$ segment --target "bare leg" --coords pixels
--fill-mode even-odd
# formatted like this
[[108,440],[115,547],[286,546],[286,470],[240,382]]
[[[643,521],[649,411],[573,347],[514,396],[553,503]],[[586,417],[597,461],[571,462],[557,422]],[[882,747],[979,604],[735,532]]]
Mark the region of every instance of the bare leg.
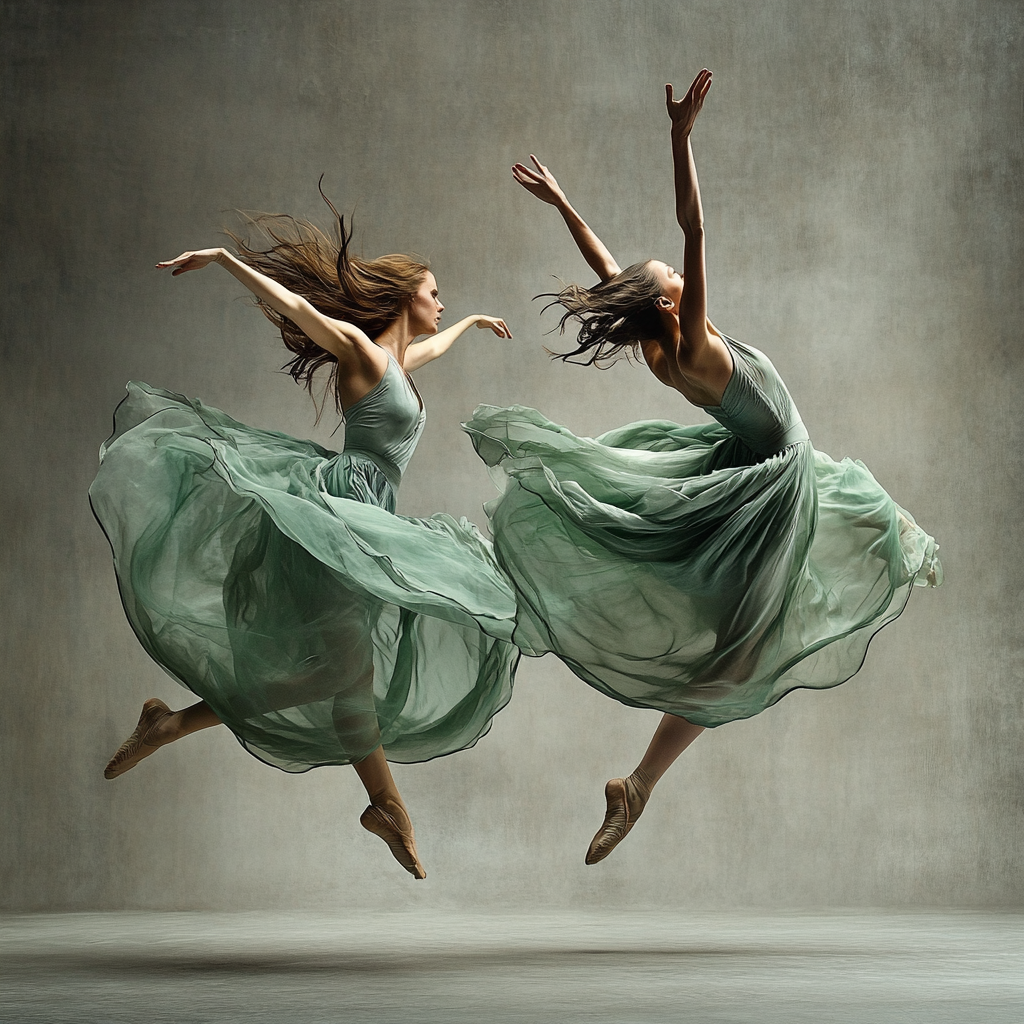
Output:
[[353,765],[370,799],[370,803],[359,819],[363,827],[384,840],[395,858],[408,872],[418,879],[426,878],[426,873],[418,856],[411,819],[395,783],[382,747],[378,746],[369,756]]
[[704,727],[695,725],[680,716],[664,714],[640,763],[630,778],[636,777],[636,783],[646,790],[648,797],[650,791],[683,751],[704,731]]
[[676,759],[703,732],[703,727],[695,725],[680,716],[664,714],[643,758],[631,775],[626,778],[609,780],[605,789],[607,808],[604,821],[591,843],[584,861],[589,865],[603,860],[628,833],[642,812],[654,786]]
[[[361,652],[366,656],[364,670],[342,690],[337,690],[338,682],[333,666],[326,665],[302,678],[293,680],[268,693],[271,703],[283,708],[333,695],[333,726],[343,749],[364,749],[379,741],[379,730],[373,699],[373,667],[369,648],[363,643]],[[382,747],[378,745],[370,755],[353,765],[369,796],[370,804],[359,818],[362,826],[385,841],[397,861],[416,878],[427,877],[416,849],[413,827],[408,812],[395,783]],[[175,713],[160,699],[153,698],[145,702],[137,727],[109,762],[104,772],[106,778],[113,779],[129,770],[160,747],[199,730],[222,724],[219,716],[203,701]]]
[[[602,861],[628,833],[643,810],[656,783],[684,750],[699,736],[703,729],[682,717],[665,713],[662,718],[640,763],[629,777],[609,780],[605,789],[607,809],[604,821],[591,843],[585,859],[587,865]],[[748,589],[720,625],[713,654],[719,655],[691,682],[706,685],[716,681],[725,691],[748,679],[756,666],[766,625],[773,620],[772,608],[778,604],[777,596],[760,594]]]
[[129,770],[160,747],[199,730],[219,725],[221,721],[205,701],[201,701],[187,708],[174,712],[162,701],[157,698],[151,698],[144,703],[142,712],[136,729],[117,751],[104,770],[104,777],[108,779],[116,778]]

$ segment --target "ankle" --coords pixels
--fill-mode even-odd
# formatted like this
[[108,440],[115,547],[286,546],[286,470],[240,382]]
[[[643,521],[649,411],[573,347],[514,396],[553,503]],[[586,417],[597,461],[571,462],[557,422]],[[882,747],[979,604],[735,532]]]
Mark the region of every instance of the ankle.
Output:
[[389,814],[401,824],[410,825],[411,821],[406,807],[401,799],[393,794],[384,792],[382,793],[370,794],[370,804]]
[[163,746],[180,738],[182,734],[181,721],[181,712],[171,712],[162,716],[152,725],[143,738],[143,742],[150,746]]
[[627,792],[632,799],[640,803],[641,808],[649,799],[655,782],[644,768],[639,767],[625,779]]

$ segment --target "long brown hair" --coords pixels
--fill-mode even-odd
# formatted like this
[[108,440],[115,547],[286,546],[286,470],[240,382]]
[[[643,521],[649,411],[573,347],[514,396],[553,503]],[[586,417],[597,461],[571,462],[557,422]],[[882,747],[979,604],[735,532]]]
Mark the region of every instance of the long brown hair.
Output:
[[563,361],[602,367],[609,365],[625,352],[636,353],[640,342],[659,337],[664,329],[655,303],[661,293],[660,285],[649,265],[649,260],[634,264],[607,280],[589,289],[575,284],[569,285],[557,293],[548,293],[553,300],[546,308],[559,304],[566,310],[558,324],[559,333],[564,334],[568,322],[574,320],[580,323],[576,349],[570,352],[552,354]]
[[[390,254],[369,261],[349,253],[352,231],[321,189],[321,194],[335,218],[334,231],[329,235],[309,221],[283,214],[246,214],[247,225],[266,237],[272,244],[266,249],[259,249],[231,231],[226,232],[237,247],[239,259],[307,300],[324,315],[356,325],[372,339],[378,336],[401,316],[429,268],[425,262],[403,254]],[[333,391],[336,409],[342,413],[336,359],[311,340],[292,322],[261,299],[255,298],[262,312],[280,331],[284,343],[294,356],[282,367],[313,395],[313,378],[321,367],[329,367],[326,389]]]

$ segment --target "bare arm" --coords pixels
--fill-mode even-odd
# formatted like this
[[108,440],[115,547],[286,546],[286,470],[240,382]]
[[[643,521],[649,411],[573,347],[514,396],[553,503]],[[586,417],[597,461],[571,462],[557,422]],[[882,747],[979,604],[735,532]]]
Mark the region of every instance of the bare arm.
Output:
[[447,329],[422,341],[410,345],[406,351],[404,359],[404,368],[410,372],[443,355],[468,328],[475,325],[480,329],[488,328],[501,338],[511,338],[512,334],[502,319],[478,314],[466,317]]
[[678,312],[680,330],[679,359],[686,362],[700,362],[709,341],[708,331],[704,225],[700,193],[689,135],[712,81],[711,72],[705,69],[698,74],[684,98],[678,101],[674,100],[672,86],[666,84],[666,104],[672,123],[672,146],[677,220],[684,236],[683,289]]
[[569,203],[553,175],[531,154],[535,169],[531,169],[520,163],[514,164],[512,171],[514,179],[536,197],[557,208],[585,260],[603,282],[619,273],[620,268],[604,244]]
[[158,263],[157,268],[173,267],[173,276],[205,267],[213,261],[222,266],[254,294],[291,321],[318,346],[333,355],[340,362],[347,362],[355,355],[357,348],[367,352],[366,346],[374,345],[364,332],[354,325],[325,316],[302,297],[292,292],[269,277],[251,268],[222,248],[188,251],[174,259]]

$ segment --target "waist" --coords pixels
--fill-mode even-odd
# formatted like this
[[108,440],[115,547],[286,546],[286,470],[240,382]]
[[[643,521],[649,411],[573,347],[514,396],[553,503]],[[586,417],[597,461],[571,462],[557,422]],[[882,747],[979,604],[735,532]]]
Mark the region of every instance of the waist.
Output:
[[350,447],[347,443],[343,453],[352,459],[368,461],[377,467],[385,477],[393,489],[397,490],[401,481],[402,474],[400,468],[393,462],[380,453],[357,447]]
[[795,422],[764,435],[754,438],[736,434],[755,453],[766,457],[774,455],[791,445],[810,440],[808,431],[801,420],[797,419]]
[[396,487],[376,461],[361,452],[351,452],[346,451],[317,466],[316,474],[319,488],[333,497],[348,499],[381,507],[393,513],[396,507]]

